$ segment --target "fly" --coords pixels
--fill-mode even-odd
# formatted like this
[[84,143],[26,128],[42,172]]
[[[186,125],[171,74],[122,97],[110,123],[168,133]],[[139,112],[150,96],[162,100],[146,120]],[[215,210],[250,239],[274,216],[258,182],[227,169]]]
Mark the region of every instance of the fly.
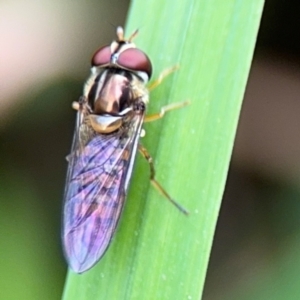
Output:
[[[144,147],[139,144],[139,139],[143,134],[142,126],[144,122],[155,120],[161,118],[165,112],[189,104],[184,102],[163,107],[159,113],[149,116],[144,116],[149,97],[149,90],[145,87],[152,75],[152,64],[147,55],[133,44],[132,40],[137,34],[136,30],[128,40],[124,39],[123,28],[117,27],[117,40],[97,50],[92,59],[91,74],[85,83],[83,93],[78,102],[73,102],[73,107],[77,112],[77,117],[71,152],[68,158],[68,167],[64,199],[63,223],[62,236],[64,253],[69,265],[74,272],[81,273],[89,269],[97,263],[107,250],[118,223],[128,189],[137,150],[146,158],[150,166],[150,179],[152,184],[183,213],[187,214],[187,211],[174,201],[155,179],[155,173],[152,158]],[[152,84],[152,88],[160,83],[165,76],[174,70],[170,69],[165,72]]]

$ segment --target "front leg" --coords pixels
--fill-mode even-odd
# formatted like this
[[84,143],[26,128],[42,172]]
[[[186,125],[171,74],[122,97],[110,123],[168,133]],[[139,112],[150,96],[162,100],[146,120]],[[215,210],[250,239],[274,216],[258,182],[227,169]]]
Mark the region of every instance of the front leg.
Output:
[[179,69],[179,66],[173,66],[173,67],[163,70],[159,75],[157,79],[151,82],[147,88],[150,91],[157,87],[157,86],[161,84],[161,83],[166,77],[174,72]]

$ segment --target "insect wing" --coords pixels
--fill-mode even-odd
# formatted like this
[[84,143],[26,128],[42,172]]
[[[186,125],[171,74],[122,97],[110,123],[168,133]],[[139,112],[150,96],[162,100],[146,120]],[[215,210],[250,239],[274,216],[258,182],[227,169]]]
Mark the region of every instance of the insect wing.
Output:
[[[106,250],[113,235],[121,213],[125,198],[139,139],[143,117],[142,115],[136,115],[124,130],[120,130],[113,134],[106,135],[98,134],[93,134],[92,130],[85,125],[79,126],[74,138],[71,155],[69,157],[69,163],[65,194],[64,210],[63,217],[63,239],[65,255],[71,268],[77,273],[81,273],[92,267],[102,256]],[[89,136],[89,141],[83,146],[81,134],[83,129],[85,137]]]

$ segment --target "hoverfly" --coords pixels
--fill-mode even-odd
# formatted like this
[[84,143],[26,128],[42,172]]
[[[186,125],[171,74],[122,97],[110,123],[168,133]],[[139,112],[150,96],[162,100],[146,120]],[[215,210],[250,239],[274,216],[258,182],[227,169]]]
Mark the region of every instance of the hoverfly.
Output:
[[[98,262],[108,247],[117,225],[124,203],[130,179],[137,150],[138,148],[150,165],[150,179],[152,183],[163,195],[180,209],[184,213],[188,213],[180,205],[175,202],[155,179],[152,159],[145,148],[139,145],[139,139],[143,132],[142,128],[143,122],[148,120],[145,116],[145,111],[148,100],[148,90],[145,86],[152,74],[152,66],[149,57],[132,43],[132,39],[137,35],[137,30],[126,41],[121,27],[117,27],[117,40],[97,50],[92,59],[91,75],[85,83],[83,93],[78,102],[73,102],[73,108],[77,110],[77,116],[76,125],[71,152],[68,158],[68,167],[64,199],[63,223],[62,236],[64,252],[69,265],[74,272],[79,273],[85,272]],[[186,105],[186,102],[165,106],[160,113],[148,117],[150,121],[162,117],[166,111]],[[169,71],[168,71],[152,84],[156,86]]]

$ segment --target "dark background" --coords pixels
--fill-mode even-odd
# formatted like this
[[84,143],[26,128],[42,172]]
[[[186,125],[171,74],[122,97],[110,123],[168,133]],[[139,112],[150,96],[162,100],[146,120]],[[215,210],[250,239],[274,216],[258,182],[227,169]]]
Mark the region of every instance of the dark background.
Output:
[[[0,33],[5,42],[1,47],[1,79],[2,105],[0,123],[0,228],[1,243],[0,268],[0,299],[60,299],[66,272],[66,265],[62,256],[60,241],[60,214],[66,167],[65,157],[70,149],[75,117],[70,105],[81,93],[83,83],[89,72],[89,58],[98,47],[111,41],[115,29],[108,23],[124,25],[128,2],[115,0],[108,5],[90,1],[88,7],[83,3],[42,2],[40,6],[28,0],[25,5],[14,2],[2,7]],[[300,3],[296,1],[273,0],[266,3],[256,49],[241,116],[230,170],[217,228],[203,299],[298,299],[300,292],[298,281],[300,266],[300,196],[299,184],[300,174],[300,144],[299,139],[300,51],[299,28]]]

